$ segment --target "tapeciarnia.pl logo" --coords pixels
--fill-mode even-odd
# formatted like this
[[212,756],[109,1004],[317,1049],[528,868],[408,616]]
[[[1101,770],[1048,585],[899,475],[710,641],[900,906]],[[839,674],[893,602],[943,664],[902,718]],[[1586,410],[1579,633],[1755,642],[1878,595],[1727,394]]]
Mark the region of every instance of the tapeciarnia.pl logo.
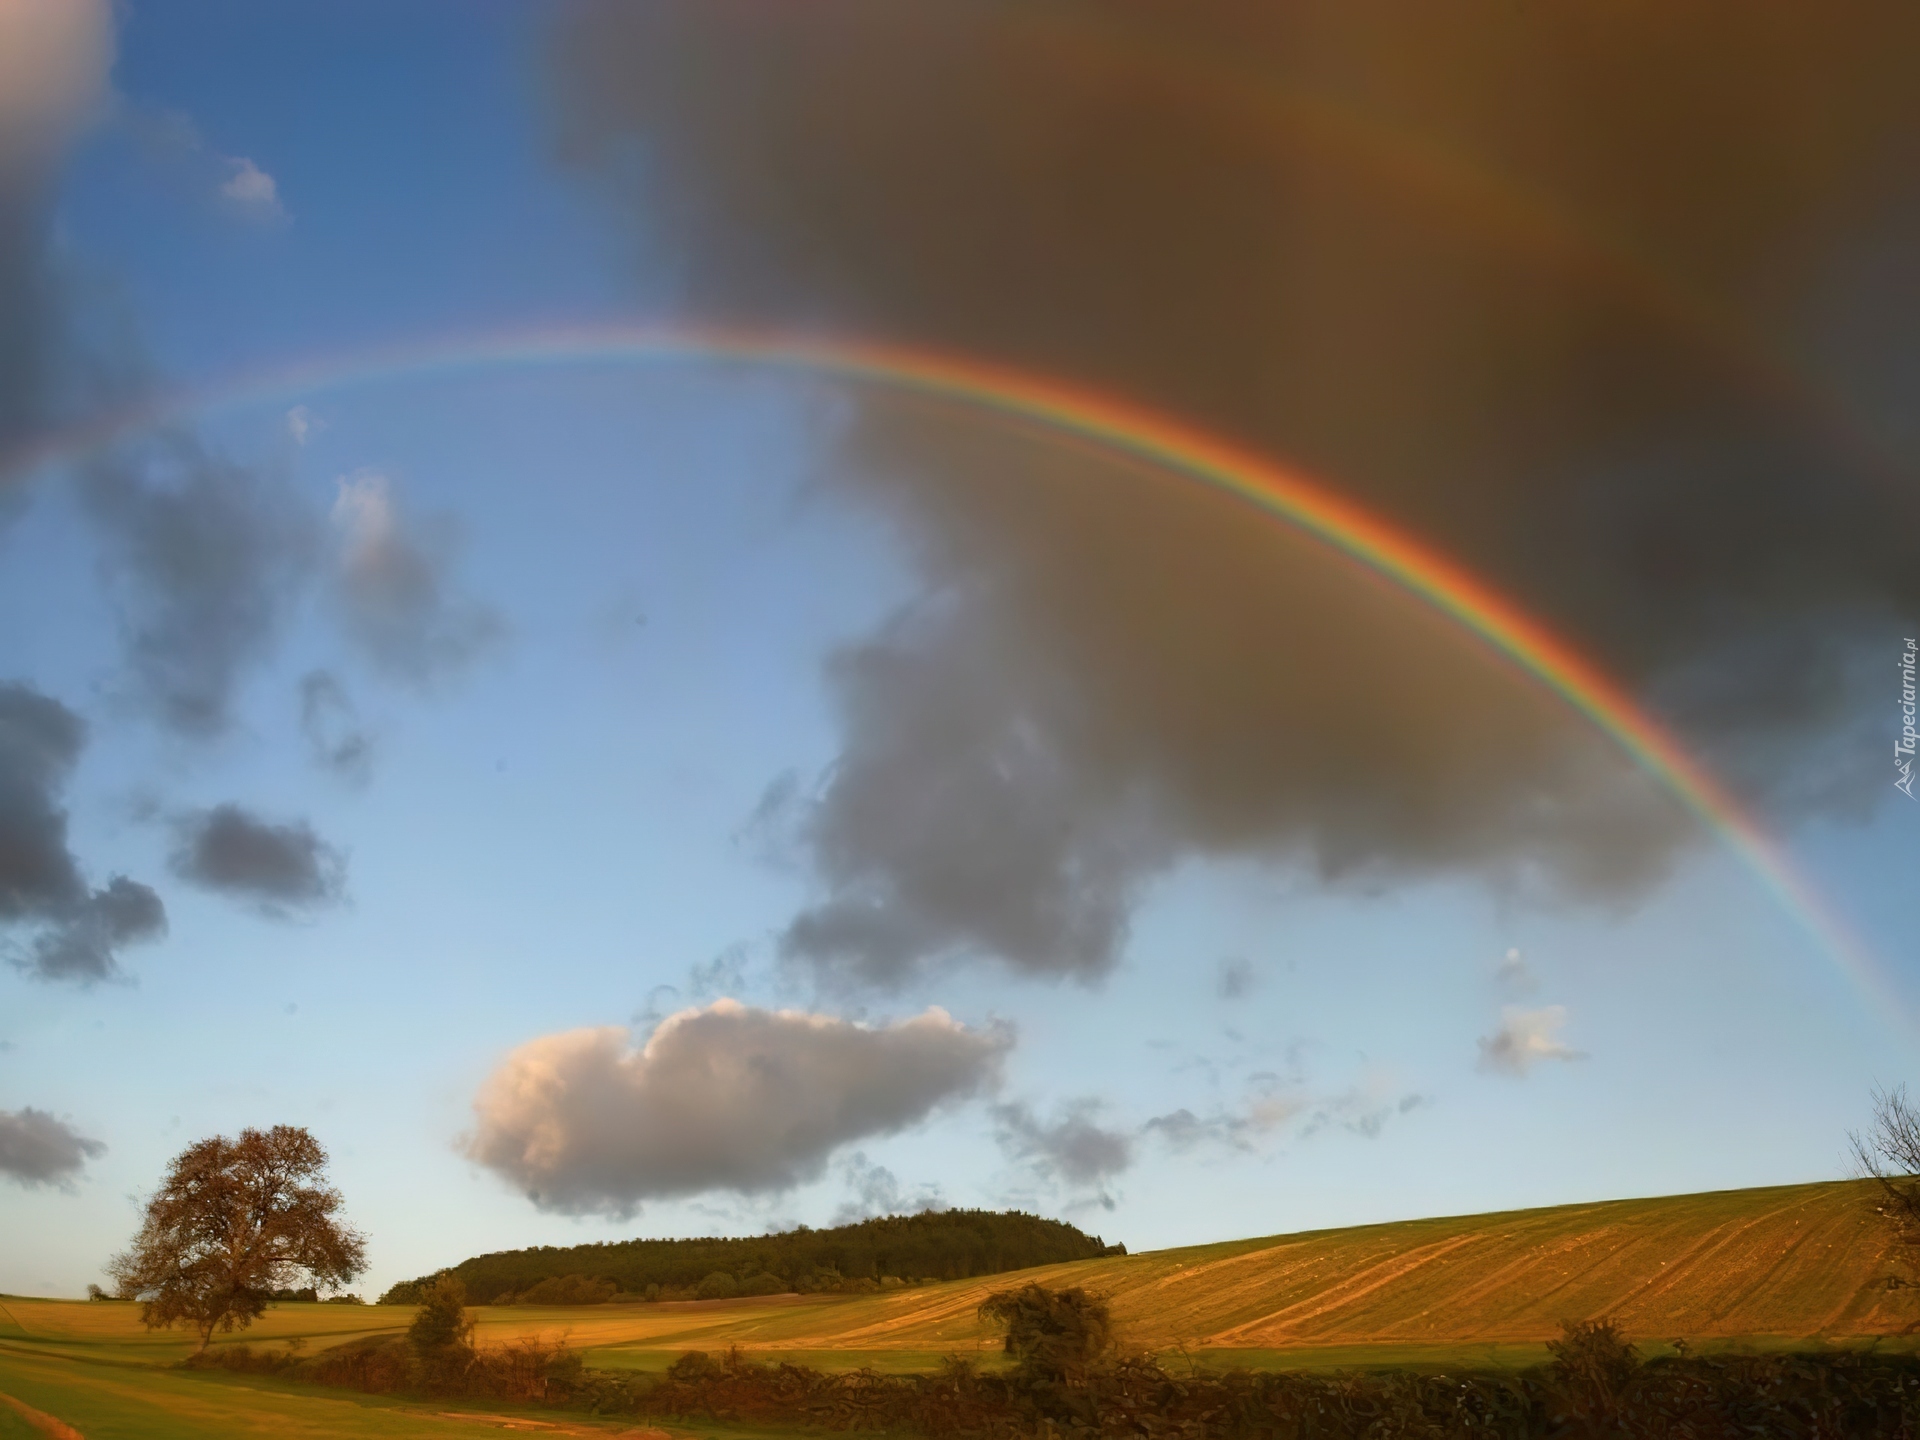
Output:
[[1902,715],[1901,735],[1895,746],[1894,755],[1898,777],[1894,785],[1911,799],[1915,798],[1913,767],[1917,739],[1916,726],[1916,639],[1906,638],[1900,665],[1902,683],[1900,708]]

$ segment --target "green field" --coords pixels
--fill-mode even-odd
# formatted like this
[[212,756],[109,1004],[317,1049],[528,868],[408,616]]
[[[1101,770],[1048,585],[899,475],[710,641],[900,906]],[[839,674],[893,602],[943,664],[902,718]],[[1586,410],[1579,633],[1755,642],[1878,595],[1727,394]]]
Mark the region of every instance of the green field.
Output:
[[[1248,1240],[1044,1267],[1017,1275],[1054,1286],[1084,1285],[1109,1298],[1123,1340],[1161,1353],[1170,1365],[1517,1367],[1537,1363],[1562,1320],[1609,1315],[1653,1353],[1680,1337],[1696,1345],[1770,1348],[1871,1343],[1920,1319],[1920,1303],[1885,1282],[1898,1272],[1868,1183],[1839,1182],[1416,1221]],[[466,1436],[508,1420],[476,1411],[314,1391],[249,1377],[170,1370],[193,1346],[183,1333],[142,1331],[133,1305],[0,1298],[0,1391],[94,1436]],[[922,1369],[955,1352],[992,1361],[994,1338],[976,1318],[980,1299],[1011,1280],[1007,1275],[878,1294],[567,1308],[483,1308],[477,1312],[482,1344],[525,1334],[567,1335],[595,1367],[653,1370],[687,1349],[742,1348],[765,1356],[835,1368]],[[403,1330],[411,1309],[294,1304],[274,1306],[250,1331],[215,1343],[303,1344],[307,1353],[360,1335]],[[624,1429],[541,1414],[538,1431],[600,1435]],[[0,1439],[20,1431],[18,1418],[1,1406]]]

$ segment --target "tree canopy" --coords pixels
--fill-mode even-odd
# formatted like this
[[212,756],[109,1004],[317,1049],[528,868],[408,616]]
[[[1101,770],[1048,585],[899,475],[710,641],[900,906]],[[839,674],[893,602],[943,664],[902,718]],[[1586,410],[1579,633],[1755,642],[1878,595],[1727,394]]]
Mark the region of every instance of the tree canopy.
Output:
[[281,1125],[268,1130],[244,1129],[235,1140],[217,1136],[196,1142],[173,1160],[160,1187],[147,1203],[142,1226],[130,1247],[107,1265],[121,1296],[142,1301],[142,1322],[154,1329],[185,1321],[199,1331],[203,1350],[214,1332],[250,1325],[274,1295],[302,1277],[319,1286],[344,1285],[365,1267],[365,1239],[335,1217],[343,1202],[339,1192],[325,1183],[326,1152],[306,1128]]
[[[878,1218],[828,1229],[799,1228],[778,1234],[733,1238],[645,1239],[565,1247],[542,1247],[480,1255],[452,1267],[473,1303],[491,1304],[522,1296],[547,1280],[601,1281],[619,1292],[638,1295],[653,1287],[690,1297],[717,1271],[735,1277],[738,1293],[759,1293],[770,1278],[793,1290],[826,1290],[887,1280],[958,1279],[1125,1252],[1066,1223],[1016,1211],[949,1210]],[[383,1297],[388,1303],[417,1303],[430,1278],[398,1284]]]

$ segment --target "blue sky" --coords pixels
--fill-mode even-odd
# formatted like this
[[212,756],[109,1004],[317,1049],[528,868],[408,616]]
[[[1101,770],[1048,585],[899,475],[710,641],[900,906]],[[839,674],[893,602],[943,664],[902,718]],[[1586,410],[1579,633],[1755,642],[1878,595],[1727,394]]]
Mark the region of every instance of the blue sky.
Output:
[[[369,1292],[483,1250],[631,1235],[755,1230],[892,1204],[1015,1205],[1060,1215],[1137,1248],[1408,1216],[1837,1176],[1871,1089],[1911,1073],[1920,949],[1910,905],[1920,814],[1886,783],[1852,806],[1778,815],[1797,862],[1878,959],[1906,1014],[1863,995],[1730,852],[1706,838],[1680,844],[1665,879],[1623,895],[1562,899],[1462,865],[1333,884],[1296,853],[1187,847],[1142,872],[1110,971],[1091,980],[936,954],[888,985],[851,985],[782,951],[781,934],[821,894],[778,784],[825,785],[848,741],[827,661],[923,593],[913,533],[832,477],[861,400],[827,386],[701,367],[594,366],[413,376],[194,417],[193,434],[293,517],[284,566],[312,572],[233,670],[230,724],[210,737],[159,724],[131,681],[124,637],[149,602],[73,469],[35,473],[0,542],[0,672],[83,718],[88,739],[60,799],[88,884],[128,874],[165,899],[168,934],[119,954],[120,974],[86,986],[0,970],[0,1112],[32,1108],[100,1147],[78,1163],[0,1177],[0,1292],[77,1295],[136,1227],[138,1198],[188,1140],[249,1125],[308,1124],[328,1147],[351,1217],[371,1238]],[[74,315],[123,339],[120,362],[172,383],[452,334],[650,317],[680,283],[637,208],[561,150],[545,10],[498,4],[193,4],[120,6],[110,86],[61,155],[44,229]],[[845,1120],[780,1182],[660,1193],[637,1150],[619,1180],[530,1201],[527,1167],[493,1162],[518,1132],[475,1100],[517,1049],[588,1026],[628,1026],[637,1045],[664,1015],[724,998],[887,1029],[939,1005],[965,1064],[886,1123]],[[221,804],[312,836],[343,872],[324,896],[192,879],[172,855]],[[1559,701],[1508,673],[1487,681],[1635,804],[1666,805]],[[316,722],[370,737],[364,774],[320,763],[302,719],[302,680],[323,671],[346,702]],[[356,590],[356,555],[418,560],[436,586],[429,612],[380,610],[388,591]],[[1876,717],[1848,721],[1884,750],[1900,678],[1888,651]],[[1436,651],[1464,669],[1492,662],[1419,618]],[[1332,579],[1327,605],[1380,604],[1366,581]],[[1076,1143],[1096,1131],[1127,1154],[1098,1165]]]

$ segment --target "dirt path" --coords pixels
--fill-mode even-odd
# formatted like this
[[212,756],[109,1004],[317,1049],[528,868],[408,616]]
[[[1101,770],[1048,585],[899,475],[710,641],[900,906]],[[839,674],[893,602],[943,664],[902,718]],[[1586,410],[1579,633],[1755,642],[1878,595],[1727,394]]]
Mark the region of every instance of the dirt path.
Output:
[[38,1410],[7,1394],[0,1392],[0,1402],[18,1413],[28,1424],[54,1440],[86,1440],[81,1431],[54,1416]]

